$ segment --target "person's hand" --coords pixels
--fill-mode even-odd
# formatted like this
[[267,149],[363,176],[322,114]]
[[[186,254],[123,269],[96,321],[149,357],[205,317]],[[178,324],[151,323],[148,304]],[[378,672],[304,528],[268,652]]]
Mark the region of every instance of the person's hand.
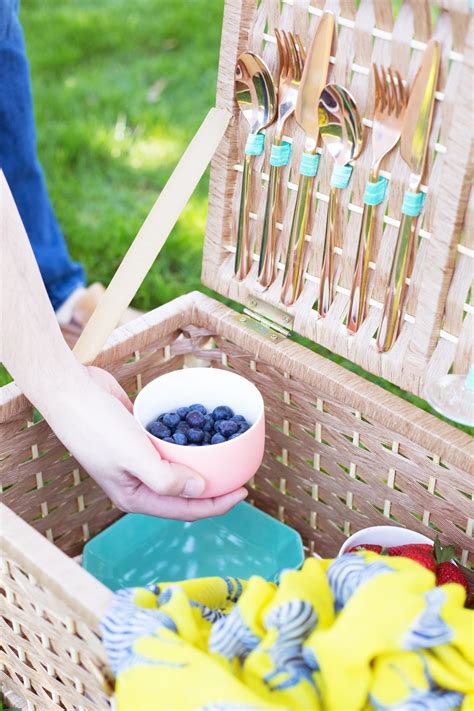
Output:
[[81,368],[72,393],[68,393],[66,402],[63,392],[45,415],[56,434],[86,471],[94,478],[114,503],[121,510],[189,521],[222,514],[244,499],[248,492],[242,488],[221,497],[197,499],[204,491],[205,483],[201,476],[185,466],[164,461],[132,415],[132,404],[127,395],[112,375],[101,369],[93,367]]
[[30,402],[41,412],[55,433],[77,460],[98,483],[117,506],[123,510],[187,520],[221,514],[246,497],[243,489],[215,499],[192,499],[203,494],[204,482],[199,475],[183,466],[170,464],[162,460],[148,437],[130,412],[131,405],[125,393],[111,376],[100,370],[81,366],[63,339],[43,282],[30,244],[3,174],[0,169],[0,200],[2,207],[0,277],[1,290],[0,309],[1,336],[0,341],[0,359]]

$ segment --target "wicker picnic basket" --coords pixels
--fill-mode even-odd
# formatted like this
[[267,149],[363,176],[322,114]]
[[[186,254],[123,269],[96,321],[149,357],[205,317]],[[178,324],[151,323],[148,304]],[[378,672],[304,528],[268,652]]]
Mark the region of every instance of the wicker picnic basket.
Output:
[[[233,112],[235,117],[213,161],[203,272],[203,283],[247,307],[243,315],[198,292],[185,295],[116,331],[95,363],[110,371],[132,395],[157,375],[195,363],[234,370],[256,383],[265,398],[267,418],[266,452],[262,466],[250,485],[251,502],[300,531],[309,553],[334,556],[348,535],[367,526],[392,522],[455,543],[465,567],[474,567],[473,444],[469,436],[284,335],[289,331],[300,334],[412,393],[421,395],[426,382],[449,372],[466,372],[473,357],[471,287],[473,250],[472,152],[471,103],[472,99],[473,29],[468,0],[442,0],[438,8],[422,0],[404,1],[395,20],[391,0],[345,0],[260,0],[226,0],[216,104]],[[294,308],[284,309],[278,299],[282,264],[276,286],[263,293],[257,289],[254,268],[243,282],[233,280],[234,234],[245,127],[233,100],[233,72],[237,55],[247,47],[262,54],[272,69],[276,66],[274,27],[295,29],[305,41],[325,8],[337,16],[337,40],[330,78],[349,87],[365,117],[372,115],[373,87],[369,69],[373,61],[391,63],[411,80],[426,42],[433,34],[443,42],[443,57],[431,140],[426,202],[406,319],[394,348],[381,356],[373,343],[394,240],[407,169],[395,153],[383,166],[391,184],[388,198],[378,211],[376,258],[371,280],[371,301],[367,320],[356,336],[348,338],[344,324],[363,188],[370,161],[370,147],[356,164],[351,188],[344,197],[343,210],[348,220],[338,253],[342,275],[329,317],[319,321],[311,310],[317,294],[330,166],[324,155],[315,187],[318,199],[303,293]],[[4,508],[1,523],[4,553],[1,590],[0,677],[6,699],[27,709],[105,709],[110,707],[107,665],[98,624],[112,594],[75,562],[85,542],[122,515],[65,450],[44,421],[33,423],[32,407],[12,383],[0,392],[0,459]],[[252,231],[260,231],[269,148],[254,168],[264,179],[254,182]],[[295,168],[287,168],[288,200],[281,226],[284,244],[295,199]],[[297,159],[302,149],[302,134],[294,123],[287,129]]]

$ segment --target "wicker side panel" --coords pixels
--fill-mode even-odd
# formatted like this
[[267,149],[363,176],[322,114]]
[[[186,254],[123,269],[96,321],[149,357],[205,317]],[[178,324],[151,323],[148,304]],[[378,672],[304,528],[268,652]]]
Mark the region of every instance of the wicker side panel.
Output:
[[[354,531],[371,525],[390,523],[407,526],[457,545],[464,563],[474,566],[473,468],[470,438],[425,414],[385,392],[381,398],[379,389],[292,342],[274,345],[257,334],[251,335],[237,323],[235,314],[224,306],[197,294],[193,314],[182,312],[179,327],[167,332],[156,311],[154,328],[147,328],[101,355],[102,364],[113,373],[131,394],[158,374],[181,367],[189,354],[212,366],[232,368],[255,383],[265,398],[267,418],[267,437],[265,459],[252,487],[256,503],[271,514],[282,517],[302,533],[310,549],[333,557],[344,539]],[[81,482],[74,486],[69,459],[61,459],[59,445],[44,422],[21,431],[16,418],[2,426],[16,433],[9,443],[4,439],[2,468],[9,481],[3,500],[42,533],[50,531],[52,539],[69,554],[79,552],[86,537],[82,526],[86,523],[92,535],[119,515],[93,482],[81,475]],[[54,452],[54,462],[43,468],[42,486],[37,486],[40,459],[22,460],[34,445]],[[84,507],[79,513],[77,490],[84,498]],[[37,426],[42,437],[35,438],[32,433]]]
[[346,538],[357,530],[374,525],[401,525],[455,544],[465,565],[474,566],[474,553],[472,504],[474,492],[472,479],[462,471],[404,437],[398,436],[380,423],[367,418],[367,414],[344,404],[322,391],[313,390],[308,384],[280,371],[260,358],[252,356],[230,341],[214,334],[212,338],[217,348],[200,351],[197,355],[215,367],[229,368],[256,383],[265,400],[267,430],[265,456],[262,466],[251,484],[251,499],[262,509],[299,531],[310,551],[326,557],[333,557]]
[[103,676],[106,658],[98,632],[72,613],[59,597],[43,587],[24,567],[8,557],[2,559],[0,583],[0,682],[8,698],[11,693],[23,701],[22,707],[31,711],[50,711],[61,709],[72,711],[104,711],[110,708],[110,702],[103,686]]
[[[357,8],[354,0],[327,0],[315,3],[304,0],[260,0],[226,0],[218,85],[218,104],[234,112],[235,120],[213,161],[202,281],[220,293],[247,305],[255,296],[293,316],[295,331],[415,394],[421,394],[428,378],[438,378],[453,368],[455,372],[466,372],[473,347],[468,281],[472,280],[474,251],[459,237],[465,217],[473,165],[471,113],[474,20],[470,17],[468,0],[442,4],[436,22],[432,27],[430,7],[426,0],[404,0],[396,17],[390,0],[364,0]],[[237,107],[232,94],[233,68],[239,52],[249,49],[262,55],[274,73],[277,67],[274,27],[297,31],[305,42],[314,30],[324,9],[335,12],[338,34],[328,79],[350,88],[366,121],[366,148],[355,165],[350,188],[342,195],[339,219],[340,237],[336,258],[339,280],[335,299],[328,316],[321,320],[313,306],[318,297],[325,223],[332,162],[324,149],[313,193],[313,219],[307,234],[308,255],[303,293],[292,309],[285,308],[280,301],[283,267],[296,195],[299,159],[303,148],[303,133],[293,119],[285,127],[286,138],[293,141],[293,159],[282,175],[286,187],[278,219],[280,234],[278,279],[264,292],[256,281],[257,261],[268,180],[269,155],[274,128],[268,129],[264,156],[254,161],[250,228],[255,250],[252,270],[241,283],[233,278],[233,264],[242,167],[242,151],[249,128]],[[356,336],[349,336],[344,327],[356,254],[363,193],[372,158],[370,136],[375,87],[371,75],[372,62],[395,66],[408,81],[412,80],[427,40],[432,36],[442,41],[443,55],[425,181],[427,200],[419,226],[419,246],[411,281],[409,305],[401,333],[391,352],[380,355],[375,348],[375,339],[396,239],[403,194],[410,170],[395,150],[384,162],[382,173],[391,183],[385,202],[375,212],[375,237],[369,281],[370,308],[366,319]],[[467,323],[460,332],[459,320]]]

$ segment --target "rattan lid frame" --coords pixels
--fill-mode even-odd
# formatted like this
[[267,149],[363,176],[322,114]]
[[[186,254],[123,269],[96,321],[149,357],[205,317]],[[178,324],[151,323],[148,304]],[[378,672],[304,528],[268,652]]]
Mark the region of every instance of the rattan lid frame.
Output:
[[[474,356],[472,275],[474,254],[473,231],[474,194],[471,190],[473,167],[473,128],[468,118],[472,113],[474,21],[467,0],[437,2],[439,13],[436,23],[432,23],[432,5],[426,0],[404,0],[395,19],[391,0],[362,0],[357,10],[354,0],[330,0],[312,3],[308,0],[283,0],[281,15],[277,0],[226,0],[217,89],[217,106],[233,111],[234,119],[213,160],[202,274],[203,283],[223,295],[247,305],[253,296],[288,313],[294,320],[294,331],[416,395],[423,395],[425,383],[451,371],[465,373]],[[248,128],[240,115],[233,96],[233,70],[238,54],[248,48],[263,55],[273,72],[277,66],[274,27],[295,29],[306,41],[326,8],[335,13],[338,34],[328,80],[344,84],[353,93],[364,116],[369,134],[374,92],[370,69],[372,62],[394,65],[410,81],[414,75],[427,40],[432,36],[442,41],[443,53],[428,160],[426,205],[420,223],[418,251],[411,282],[407,315],[399,338],[390,352],[379,355],[374,344],[395,241],[408,169],[396,151],[383,163],[383,174],[391,178],[388,196],[377,212],[375,258],[369,287],[371,299],[368,317],[356,336],[349,336],[344,325],[355,258],[363,192],[371,161],[370,141],[355,167],[350,190],[345,191],[342,202],[346,222],[338,258],[340,272],[339,287],[328,318],[319,319],[311,307],[317,297],[331,163],[324,151],[314,191],[317,206],[310,241],[310,255],[302,296],[291,309],[283,306],[279,299],[285,250],[280,257],[279,275],[274,285],[262,293],[256,281],[256,260],[247,279],[239,283],[233,277],[233,260],[243,147]],[[286,206],[281,218],[281,243],[287,243],[296,193],[298,163],[303,147],[303,133],[293,120],[285,131],[293,142],[293,160],[282,178],[288,182]],[[272,132],[269,128],[264,157],[254,162],[252,234],[257,247],[262,224]]]

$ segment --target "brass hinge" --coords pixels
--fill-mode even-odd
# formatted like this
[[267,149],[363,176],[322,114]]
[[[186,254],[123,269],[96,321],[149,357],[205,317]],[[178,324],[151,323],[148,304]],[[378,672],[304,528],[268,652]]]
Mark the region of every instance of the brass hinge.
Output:
[[267,338],[275,343],[279,343],[290,335],[293,325],[294,317],[275,307],[266,303],[255,297],[250,297],[244,309],[244,313],[236,315],[236,319],[241,324]]

